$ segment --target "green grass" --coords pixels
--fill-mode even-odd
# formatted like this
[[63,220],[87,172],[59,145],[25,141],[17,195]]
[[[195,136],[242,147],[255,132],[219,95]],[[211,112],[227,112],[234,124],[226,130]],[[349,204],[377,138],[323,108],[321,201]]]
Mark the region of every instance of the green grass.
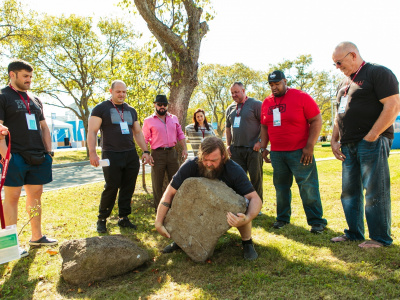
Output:
[[[55,154],[53,158],[53,164],[62,164],[67,163],[78,162],[82,161],[89,160],[86,154],[86,150],[72,150],[70,151],[61,151],[55,152]],[[101,151],[101,150],[96,150],[100,157]]]
[[[138,231],[122,230],[117,226],[117,209],[113,211],[109,224],[110,234],[121,233],[136,242],[150,253],[151,260],[137,270],[108,280],[77,286],[68,285],[60,276],[62,260],[59,254],[51,256],[45,247],[31,250],[29,257],[0,266],[0,299],[363,299],[400,299],[400,221],[398,217],[400,210],[400,155],[392,155],[390,159],[392,186],[392,233],[394,241],[393,246],[376,249],[360,249],[355,242],[332,244],[329,239],[341,234],[346,225],[340,201],[341,179],[341,163],[336,160],[318,162],[321,195],[323,200],[324,214],[328,221],[328,228],[322,235],[314,235],[309,232],[297,187],[293,185],[292,223],[280,230],[270,228],[275,218],[275,192],[272,182],[272,168],[269,164],[264,166],[264,204],[262,210],[264,215],[253,220],[253,238],[260,257],[254,262],[243,261],[240,236],[234,227],[221,237],[209,263],[202,264],[194,263],[182,251],[162,256],[161,249],[170,242],[155,231],[153,225],[155,215],[152,206],[152,197],[140,188],[140,179],[132,203],[133,210],[132,219],[138,226]],[[98,183],[80,187],[45,193],[43,197],[43,232],[62,241],[73,239],[97,236],[95,225],[102,184]],[[19,228],[28,220],[24,211],[24,197],[19,204]],[[21,245],[26,246],[30,237],[28,225],[20,237]],[[147,183],[152,182],[147,174]]]

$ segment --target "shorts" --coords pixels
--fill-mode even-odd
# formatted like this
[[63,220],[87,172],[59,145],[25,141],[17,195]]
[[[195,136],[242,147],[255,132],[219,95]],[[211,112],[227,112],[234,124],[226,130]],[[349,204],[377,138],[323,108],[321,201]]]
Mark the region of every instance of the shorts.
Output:
[[48,183],[52,181],[52,159],[49,154],[45,154],[45,161],[40,165],[35,165],[35,166],[27,164],[22,157],[22,156],[17,153],[12,153],[12,154],[5,180],[4,186],[15,187],[19,187],[27,184],[32,185],[42,185]]

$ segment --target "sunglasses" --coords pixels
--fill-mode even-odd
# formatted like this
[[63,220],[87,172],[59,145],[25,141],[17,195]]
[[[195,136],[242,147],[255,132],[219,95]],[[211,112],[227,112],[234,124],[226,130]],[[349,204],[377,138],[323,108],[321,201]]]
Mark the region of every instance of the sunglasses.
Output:
[[161,103],[157,103],[155,104],[159,107],[166,107],[169,105],[167,104]]
[[353,52],[349,52],[344,56],[346,57],[344,57],[340,60],[339,60],[332,65],[336,67],[337,66],[341,66],[342,64],[342,62],[348,55],[349,54]]

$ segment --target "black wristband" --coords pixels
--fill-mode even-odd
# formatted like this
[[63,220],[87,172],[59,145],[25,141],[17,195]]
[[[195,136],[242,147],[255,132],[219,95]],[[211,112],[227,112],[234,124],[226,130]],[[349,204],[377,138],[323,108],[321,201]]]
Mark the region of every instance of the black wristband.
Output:
[[143,153],[148,154],[150,154],[150,151],[143,151]]

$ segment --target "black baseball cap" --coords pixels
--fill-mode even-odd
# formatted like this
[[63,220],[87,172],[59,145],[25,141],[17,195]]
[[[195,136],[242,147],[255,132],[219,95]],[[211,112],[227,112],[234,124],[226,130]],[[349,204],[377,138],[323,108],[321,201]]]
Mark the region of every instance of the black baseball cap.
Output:
[[168,101],[166,96],[164,95],[157,95],[155,100],[154,103],[157,103],[168,104]]
[[282,71],[278,70],[275,71],[268,75],[268,82],[278,82],[282,80],[282,79],[286,79],[284,73]]

